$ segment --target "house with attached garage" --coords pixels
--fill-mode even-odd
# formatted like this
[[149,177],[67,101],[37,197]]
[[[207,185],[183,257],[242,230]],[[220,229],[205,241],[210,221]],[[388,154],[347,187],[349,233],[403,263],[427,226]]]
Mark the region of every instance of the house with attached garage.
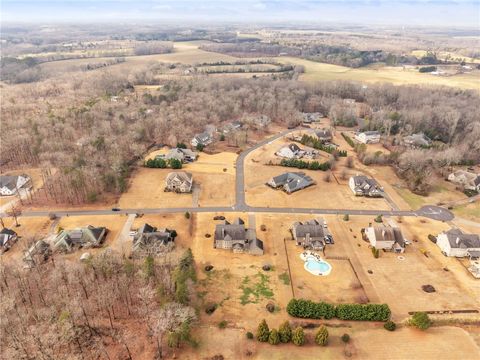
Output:
[[193,178],[191,173],[180,171],[176,172],[172,172],[167,175],[166,180],[166,186],[165,191],[171,191],[179,193],[190,193],[192,190],[193,182]]
[[239,121],[234,121],[230,123],[228,123],[223,127],[222,132],[223,134],[227,135],[227,134],[235,132],[243,127],[243,123]]
[[162,229],[158,229],[146,223],[141,226],[133,237],[132,252],[136,255],[158,255],[163,253],[173,246],[173,244],[176,234],[175,230]]
[[19,189],[24,188],[31,188],[31,178],[25,174],[15,176],[10,176],[4,175],[0,176],[0,196],[8,196],[15,195]]
[[257,238],[255,229],[250,228],[246,228],[244,222],[241,218],[237,218],[233,223],[223,220],[221,224],[217,224],[215,230],[213,247],[216,249],[225,249],[232,250],[233,253],[247,253],[253,255],[263,255],[264,251],[263,246],[263,242]]
[[315,184],[315,181],[309,176],[302,172],[288,172],[272,178],[267,182],[267,185],[275,189],[282,189],[288,194],[295,192]]
[[198,145],[201,145],[206,146],[212,143],[213,141],[213,135],[209,132],[205,131],[205,132],[195,135],[191,141],[191,145],[195,147]]
[[306,153],[299,146],[293,143],[290,144],[285,146],[284,146],[278,150],[275,154],[276,156],[289,159],[298,159],[302,157]]
[[448,179],[449,181],[461,186],[468,190],[471,190],[480,192],[480,174],[477,174],[463,170],[458,170],[448,175]]
[[48,260],[49,256],[51,255],[51,251],[50,246],[47,242],[43,240],[39,240],[32,244],[24,253],[23,261],[27,264],[28,267],[32,268],[37,265],[41,264]]
[[358,175],[356,176],[350,177],[349,182],[349,186],[352,191],[356,196],[377,197],[383,197],[383,190],[374,179],[368,177],[363,175]]
[[458,257],[475,257],[476,254],[480,253],[480,235],[476,234],[467,234],[463,233],[460,229],[451,229],[440,233],[437,237],[436,245],[441,249],[443,254],[447,256]]
[[366,144],[368,144],[379,143],[381,135],[378,131],[367,131],[365,132],[360,132],[356,134],[355,135],[355,139],[360,142]]
[[323,114],[322,114],[318,112],[313,112],[315,113],[302,113],[302,120],[304,124],[310,124],[312,123],[319,122],[322,117],[323,119]]
[[177,148],[172,148],[174,149],[170,149],[168,153],[164,155],[157,155],[156,158],[161,158],[167,160],[175,159],[180,161],[183,163],[187,163],[192,162],[196,160],[198,156],[197,152],[195,152],[189,149]]
[[53,250],[60,250],[70,252],[76,248],[93,247],[99,247],[106,237],[108,229],[104,227],[96,227],[89,225],[86,227],[77,228],[70,230],[63,230],[57,235],[53,241]]
[[371,246],[377,248],[375,249],[392,251],[398,253],[403,253],[405,250],[405,240],[401,231],[400,228],[381,225],[377,226],[370,226],[365,229],[365,235],[370,243]]
[[8,251],[15,242],[17,241],[18,237],[16,232],[12,230],[7,228],[3,228],[0,232],[0,250],[2,253]]
[[292,227],[291,230],[293,238],[298,246],[303,246],[304,249],[318,250],[319,251],[323,250],[326,244],[333,244],[333,239],[327,227],[326,223],[324,219],[314,219],[303,222],[295,222]]

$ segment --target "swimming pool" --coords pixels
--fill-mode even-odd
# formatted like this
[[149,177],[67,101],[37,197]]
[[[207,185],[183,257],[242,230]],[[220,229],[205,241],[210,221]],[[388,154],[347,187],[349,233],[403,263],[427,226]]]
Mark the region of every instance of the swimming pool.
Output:
[[324,276],[330,274],[332,268],[330,264],[322,259],[321,259],[319,255],[315,254],[305,254],[307,255],[302,254],[301,257],[305,262],[304,265],[305,270],[315,275]]

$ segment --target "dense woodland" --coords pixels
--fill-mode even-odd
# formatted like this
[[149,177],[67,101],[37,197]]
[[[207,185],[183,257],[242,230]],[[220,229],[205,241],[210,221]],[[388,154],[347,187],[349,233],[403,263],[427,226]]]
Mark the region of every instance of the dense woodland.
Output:
[[[351,116],[351,105],[346,104],[343,99],[354,99],[368,104],[372,109],[367,127],[393,135],[403,135],[422,131],[443,144],[439,149],[411,151],[399,158],[418,158],[429,167],[447,166],[466,160],[480,162],[480,121],[477,106],[480,97],[475,92],[446,88],[425,88],[414,86],[371,85],[365,89],[359,84],[340,82],[326,82],[307,84],[292,80],[252,79],[215,79],[201,78],[165,82],[161,89],[143,93],[134,91],[134,84],[147,84],[155,80],[155,65],[143,68],[133,68],[129,72],[105,69],[64,75],[30,84],[4,85],[1,111],[2,131],[2,166],[10,167],[17,165],[41,166],[44,170],[48,195],[57,202],[79,203],[95,200],[99,194],[106,192],[117,193],[125,191],[132,164],[153,144],[175,144],[179,142],[188,142],[195,133],[202,131],[207,124],[220,125],[248,114],[265,114],[279,124],[286,125],[299,118],[299,112],[319,112],[327,114],[340,123],[343,116]],[[400,161],[400,165],[417,169],[418,165]],[[57,169],[56,176],[50,176],[52,169]]]
[[162,257],[161,263],[150,256],[136,263],[111,252],[100,254],[86,263],[68,262],[58,259],[26,272],[17,265],[0,267],[0,285],[2,322],[0,322],[2,358],[31,360],[36,359],[133,359],[140,352],[147,353],[148,358],[159,359],[178,347],[196,344],[189,332],[197,320],[196,309],[190,304],[195,303],[194,283],[196,279],[192,254],[189,249],[179,259],[171,255]]

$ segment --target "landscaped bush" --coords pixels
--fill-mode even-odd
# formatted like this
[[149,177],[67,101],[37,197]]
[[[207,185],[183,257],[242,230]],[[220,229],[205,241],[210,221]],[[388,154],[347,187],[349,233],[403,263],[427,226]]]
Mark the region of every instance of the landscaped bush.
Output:
[[292,316],[301,318],[322,319],[332,319],[335,315],[335,307],[332,305],[324,302],[316,303],[312,301],[308,300],[300,299],[291,299],[287,306],[287,313]]
[[348,144],[353,148],[355,148],[355,143],[349,136],[342,132],[341,133],[342,136]]
[[280,325],[279,330],[280,341],[283,343],[288,343],[290,340],[291,342],[292,333],[291,326],[290,328],[290,323],[287,321],[286,321]]
[[347,333],[343,334],[341,338],[342,342],[347,343],[350,341],[350,337],[349,334],[345,334]]
[[299,326],[293,330],[292,337],[292,341],[295,345],[300,346],[302,346],[305,342],[305,338],[303,328]]
[[227,324],[227,321],[225,320],[223,320],[219,322],[218,325],[219,328],[222,329],[226,328]]
[[372,253],[374,257],[375,258],[379,258],[379,250],[374,247],[372,247]]
[[253,339],[254,337],[254,336],[252,332],[247,332],[246,335],[247,339]]
[[391,315],[391,312],[387,304],[338,304],[335,309],[335,313],[337,318],[343,320],[352,320],[375,321],[388,321]]
[[317,332],[315,338],[315,343],[318,345],[322,346],[326,346],[328,342],[328,336],[329,336],[327,328],[326,329],[325,325],[322,325]]
[[396,323],[390,320],[388,321],[384,324],[384,328],[389,331],[394,331],[396,328]]
[[278,345],[280,342],[280,338],[277,330],[276,329],[272,329],[270,332],[268,340],[269,344],[274,345]]
[[260,324],[259,324],[257,329],[256,336],[257,340],[261,342],[267,342],[269,338],[270,332],[270,331],[265,319],[264,318]]
[[429,328],[432,324],[432,322],[429,317],[427,313],[423,312],[416,312],[412,317],[410,320],[410,324],[416,327],[421,330],[425,330]]

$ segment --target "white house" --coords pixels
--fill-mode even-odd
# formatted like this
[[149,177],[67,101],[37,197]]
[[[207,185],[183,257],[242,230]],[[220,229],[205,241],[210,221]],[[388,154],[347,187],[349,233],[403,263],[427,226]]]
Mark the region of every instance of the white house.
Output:
[[480,193],[480,174],[473,173],[463,170],[458,170],[448,175],[448,180],[459,185],[462,185],[465,189],[479,191]]
[[206,131],[205,132],[195,135],[191,141],[191,145],[195,147],[200,144],[204,146],[205,146],[213,142],[213,138],[212,134]]
[[471,253],[476,252],[476,253],[480,252],[480,236],[477,234],[464,234],[461,230],[457,229],[451,229],[441,233],[437,236],[437,240],[436,244],[441,250],[443,254],[447,256],[458,257],[466,257],[471,255]]
[[25,174],[15,176],[0,176],[0,196],[6,196],[15,195],[19,189],[24,188],[31,186],[31,180],[29,176]]
[[191,173],[180,171],[176,172],[172,172],[167,175],[166,180],[166,190],[181,193],[188,193],[192,191],[193,182],[193,178]]
[[405,241],[401,231],[398,227],[392,227],[386,226],[380,225],[382,226],[370,226],[365,229],[365,234],[369,241],[372,247],[375,247],[376,249],[393,251],[399,253],[403,253],[405,249]]
[[297,158],[301,158],[302,157],[304,153],[299,146],[293,143],[290,144],[279,149],[275,154],[276,156],[289,159]]
[[360,142],[366,144],[380,143],[380,133],[377,131],[367,131],[365,132],[360,132],[356,134],[355,135],[355,139]]

